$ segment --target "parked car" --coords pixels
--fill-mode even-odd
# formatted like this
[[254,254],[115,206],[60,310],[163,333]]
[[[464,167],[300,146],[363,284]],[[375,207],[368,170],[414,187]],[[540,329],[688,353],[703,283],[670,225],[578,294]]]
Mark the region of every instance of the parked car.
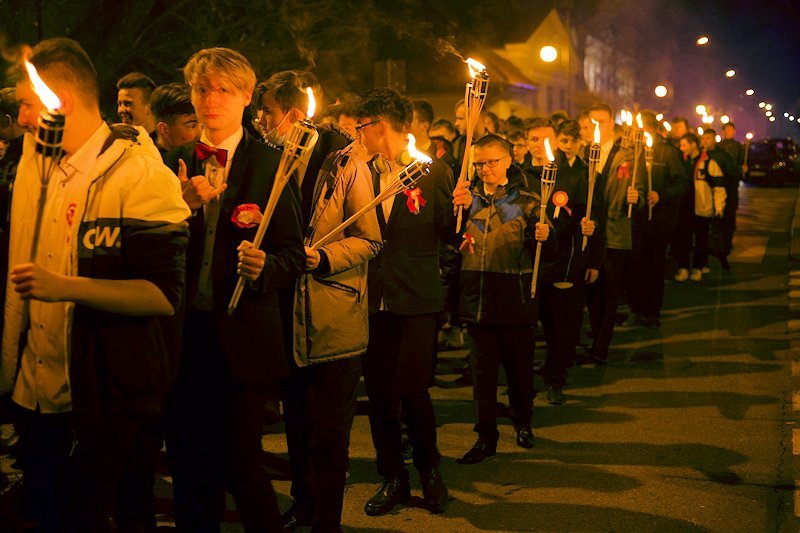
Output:
[[788,181],[796,180],[798,176],[798,147],[791,138],[767,138],[752,142],[749,149],[747,161],[748,169],[745,179],[750,182],[759,183],[782,184]]

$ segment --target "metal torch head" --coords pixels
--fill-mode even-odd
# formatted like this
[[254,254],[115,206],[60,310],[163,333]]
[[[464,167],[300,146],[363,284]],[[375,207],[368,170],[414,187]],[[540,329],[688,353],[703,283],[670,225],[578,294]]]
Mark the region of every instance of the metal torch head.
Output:
[[589,150],[589,161],[598,165],[601,157],[601,146],[598,144],[591,144]]
[[644,137],[642,129],[635,128],[632,132],[632,136],[634,145],[637,149],[641,150],[644,142]]
[[401,183],[404,189],[413,189],[421,178],[430,173],[430,163],[420,160],[416,160],[407,166],[399,173],[397,178]]
[[299,158],[311,145],[315,137],[316,131],[312,123],[308,120],[294,122],[290,131],[284,144],[284,157]]
[[57,111],[47,110],[42,110],[38,118],[38,128],[36,134],[36,153],[41,155],[46,158],[49,157],[56,159],[60,158],[62,151],[62,141],[65,122],[65,115]]
[[487,97],[490,78],[485,70],[476,74],[471,83],[470,93],[472,97],[484,101]]

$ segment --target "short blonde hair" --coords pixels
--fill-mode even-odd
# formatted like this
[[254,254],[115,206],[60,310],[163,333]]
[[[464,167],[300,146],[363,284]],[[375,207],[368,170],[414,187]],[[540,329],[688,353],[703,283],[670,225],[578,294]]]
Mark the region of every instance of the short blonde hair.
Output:
[[256,83],[256,75],[250,63],[244,55],[237,51],[227,48],[215,47],[201,50],[192,56],[183,69],[184,76],[187,84],[193,86],[214,74],[232,83],[233,86],[245,93],[252,93]]

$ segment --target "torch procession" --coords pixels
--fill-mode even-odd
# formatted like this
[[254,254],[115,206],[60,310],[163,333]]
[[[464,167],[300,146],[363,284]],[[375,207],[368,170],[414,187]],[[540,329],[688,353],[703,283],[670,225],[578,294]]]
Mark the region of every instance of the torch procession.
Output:
[[398,174],[388,187],[371,202],[352,215],[326,235],[321,238],[310,247],[316,250],[334,241],[349,226],[362,216],[375,208],[387,199],[404,191],[411,191],[415,189],[419,180],[430,172],[430,165],[433,161],[430,157],[416,149],[414,135],[408,134],[408,144],[407,149],[409,154],[414,160],[402,170]]
[[[549,143],[549,139],[545,138],[544,145],[549,163],[543,169],[541,179],[541,200],[539,222],[546,223],[546,210],[549,199],[555,184],[557,172],[558,168],[554,161],[554,156]],[[537,285],[542,245],[542,241],[537,241],[535,255],[531,287],[531,299],[535,297]]]
[[[593,142],[589,149],[588,191],[585,217],[590,220],[593,198],[593,194],[595,186],[601,154],[599,124],[595,122]],[[584,234],[582,242],[582,251],[585,251],[588,241],[588,237]]]
[[[463,160],[457,186],[462,186],[469,182],[469,156],[474,130],[480,117],[481,111],[485,103],[488,91],[489,79],[485,66],[470,57],[466,60],[472,80],[466,84],[464,104],[465,110],[465,117],[467,124]],[[460,232],[463,216],[463,208],[457,208],[456,232]]]
[[[645,158],[648,181],[648,196],[652,189],[652,178],[654,155],[653,139],[649,132],[643,132],[646,140],[645,145]],[[648,200],[648,221],[652,221],[653,205]]]
[[[319,135],[314,126],[312,121],[316,108],[316,104],[311,87],[304,89],[308,97],[308,106],[306,116],[303,120],[294,122],[285,143],[283,152],[266,206],[256,234],[253,240],[253,246],[259,249],[282,192],[288,182],[300,166],[301,162],[308,157],[316,144]],[[228,306],[227,313],[232,316],[240,300],[246,280],[245,276],[240,276]]]

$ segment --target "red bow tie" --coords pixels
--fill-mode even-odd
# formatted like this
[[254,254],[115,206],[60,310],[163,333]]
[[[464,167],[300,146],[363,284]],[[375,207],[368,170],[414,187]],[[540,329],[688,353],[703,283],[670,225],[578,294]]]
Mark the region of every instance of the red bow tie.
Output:
[[196,153],[198,160],[203,161],[213,155],[220,166],[225,168],[227,161],[227,150],[219,148],[212,147],[202,142],[198,141],[196,144]]

